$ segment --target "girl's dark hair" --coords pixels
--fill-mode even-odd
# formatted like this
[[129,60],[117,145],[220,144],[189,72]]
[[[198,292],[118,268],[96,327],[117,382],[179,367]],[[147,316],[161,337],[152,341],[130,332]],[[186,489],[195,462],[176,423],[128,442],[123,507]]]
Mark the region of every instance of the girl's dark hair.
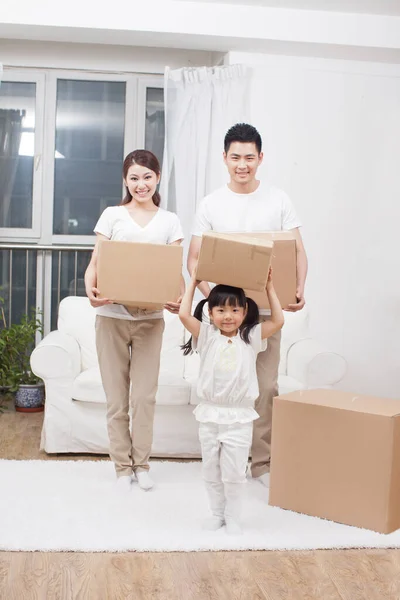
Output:
[[[123,165],[123,178],[126,180],[129,169],[134,164],[144,167],[156,173],[157,177],[161,175],[161,170],[159,162],[156,156],[150,151],[142,149],[139,149],[129,153],[125,158]],[[133,199],[127,187],[125,185],[126,194],[121,203],[121,205],[127,204]],[[161,199],[159,192],[156,190],[152,198],[153,202],[157,207],[160,205]]]
[[[216,285],[211,291],[208,298],[200,301],[194,311],[193,316],[200,321],[202,321],[203,315],[203,308],[206,302],[208,302],[208,307],[210,311],[216,307],[228,305],[234,307],[241,307],[248,310],[246,316],[239,330],[241,337],[246,344],[251,343],[249,338],[251,330],[259,323],[259,310],[257,304],[250,298],[246,297],[244,290],[236,287],[224,285]],[[185,356],[193,353],[192,342],[192,336],[185,345],[181,346]]]

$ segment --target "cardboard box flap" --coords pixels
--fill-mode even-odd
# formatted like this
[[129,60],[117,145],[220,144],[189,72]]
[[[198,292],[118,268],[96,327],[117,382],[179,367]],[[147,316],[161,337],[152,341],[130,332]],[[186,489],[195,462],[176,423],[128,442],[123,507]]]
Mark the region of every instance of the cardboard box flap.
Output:
[[232,241],[238,243],[249,244],[254,245],[253,252],[257,252],[266,255],[268,258],[271,254],[271,250],[274,244],[272,238],[270,239],[265,237],[257,237],[257,235],[253,235],[252,233],[240,234],[240,239],[238,239],[238,234],[233,234],[221,233],[210,231],[203,234],[203,237],[207,237],[215,240],[215,245],[221,240]]
[[236,240],[239,237],[246,237],[248,236],[258,240],[262,240],[281,241],[295,240],[296,238],[292,231],[267,231],[265,232],[229,232],[229,234],[218,234],[221,235],[227,235],[234,236]]
[[298,391],[280,395],[278,399],[324,407],[340,409],[380,416],[393,417],[400,415],[400,400],[361,395],[353,393],[336,390],[320,389],[311,389],[313,390]]

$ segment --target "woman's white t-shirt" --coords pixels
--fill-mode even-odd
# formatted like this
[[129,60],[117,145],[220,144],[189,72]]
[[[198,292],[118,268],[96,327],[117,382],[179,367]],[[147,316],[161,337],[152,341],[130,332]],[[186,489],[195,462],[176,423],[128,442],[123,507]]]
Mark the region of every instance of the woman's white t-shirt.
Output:
[[202,322],[198,339],[193,338],[193,349],[197,350],[200,356],[200,367],[197,388],[197,393],[200,403],[194,411],[197,420],[201,422],[211,422],[221,424],[228,424],[236,422],[244,423],[252,421],[258,418],[258,414],[254,409],[254,402],[259,394],[256,366],[257,355],[266,349],[267,340],[261,340],[261,324],[256,325],[250,332],[248,344],[243,340],[239,333],[233,337],[224,336],[214,325]]
[[[183,239],[183,231],[178,216],[173,213],[160,208],[154,213],[154,217],[143,227],[134,220],[125,206],[113,206],[105,209],[101,215],[95,227],[93,232],[103,235],[111,240],[163,244],[170,244],[179,240]],[[134,316],[122,305],[116,304],[110,304],[96,309],[97,314],[103,316],[129,320],[140,320],[152,318],[162,318],[164,311],[148,311],[139,309]]]

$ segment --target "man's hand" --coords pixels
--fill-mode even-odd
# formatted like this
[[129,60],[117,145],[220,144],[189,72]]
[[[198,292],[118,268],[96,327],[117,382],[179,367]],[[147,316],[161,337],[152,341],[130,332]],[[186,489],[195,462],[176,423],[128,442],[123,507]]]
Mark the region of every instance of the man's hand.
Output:
[[182,301],[182,296],[181,296],[175,301],[177,302],[169,302],[164,305],[164,309],[165,309],[174,314],[178,314],[179,313],[179,309]]
[[296,291],[297,304],[289,304],[287,308],[283,309],[289,312],[296,312],[300,310],[304,307],[305,303],[304,295],[304,291],[298,288]]
[[113,304],[113,301],[109,299],[105,298],[98,298],[100,292],[96,287],[92,287],[87,291],[87,295],[89,299],[91,306],[95,308],[104,306],[105,305],[109,304]]

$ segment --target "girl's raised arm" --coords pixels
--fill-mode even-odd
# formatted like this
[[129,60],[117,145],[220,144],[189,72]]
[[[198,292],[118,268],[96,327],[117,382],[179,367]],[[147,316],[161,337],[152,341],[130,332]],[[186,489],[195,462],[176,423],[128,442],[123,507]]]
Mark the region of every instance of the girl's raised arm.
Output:
[[284,323],[284,317],[280,302],[274,288],[272,278],[272,269],[270,269],[266,289],[271,310],[271,318],[261,324],[261,335],[262,339],[266,339],[271,336],[283,327]]
[[193,271],[191,280],[186,290],[181,303],[179,310],[179,317],[184,326],[190,332],[193,337],[198,338],[200,331],[201,322],[192,315],[192,307],[194,295],[197,286],[199,282],[196,279],[196,268]]

